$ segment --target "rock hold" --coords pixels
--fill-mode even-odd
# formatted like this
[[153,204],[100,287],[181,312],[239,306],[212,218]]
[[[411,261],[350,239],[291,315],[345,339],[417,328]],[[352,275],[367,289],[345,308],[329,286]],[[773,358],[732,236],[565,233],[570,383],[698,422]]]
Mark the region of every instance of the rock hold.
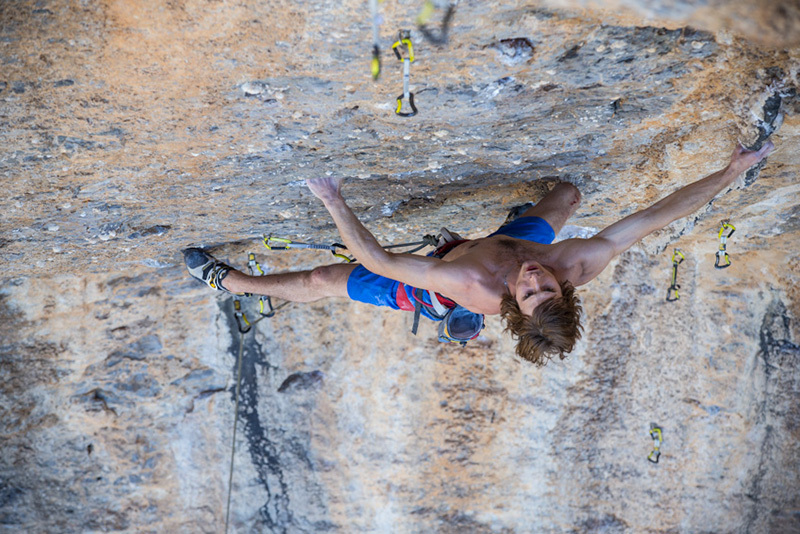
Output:
[[[759,118],[757,123],[758,135],[755,141],[750,145],[746,147],[749,150],[759,150],[769,138],[774,133],[778,131],[783,123],[783,116],[782,110],[785,99],[791,100],[797,98],[797,92],[795,87],[785,91],[781,91],[774,87],[770,87],[770,96],[766,98],[763,108],[763,119]],[[744,181],[744,186],[747,187],[756,181],[760,172],[766,164],[766,158],[747,171]]]
[[317,370],[310,372],[300,372],[289,375],[281,384],[277,391],[280,393],[311,389],[322,383],[324,376],[322,372]]

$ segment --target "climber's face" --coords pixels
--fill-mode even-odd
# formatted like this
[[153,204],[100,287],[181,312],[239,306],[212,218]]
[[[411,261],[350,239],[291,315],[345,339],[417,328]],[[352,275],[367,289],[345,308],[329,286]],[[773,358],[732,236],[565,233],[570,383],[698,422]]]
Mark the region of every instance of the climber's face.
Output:
[[515,290],[515,297],[522,313],[526,315],[531,315],[534,309],[544,302],[554,297],[562,297],[562,290],[554,274],[539,263],[534,261],[528,261],[523,263],[518,274]]

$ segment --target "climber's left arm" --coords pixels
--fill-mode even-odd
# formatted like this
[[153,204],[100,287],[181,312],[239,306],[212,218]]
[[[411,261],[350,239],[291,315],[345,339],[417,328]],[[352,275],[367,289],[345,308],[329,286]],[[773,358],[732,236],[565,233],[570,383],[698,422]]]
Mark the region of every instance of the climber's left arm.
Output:
[[721,170],[682,188],[647,208],[624,218],[606,228],[592,238],[580,244],[565,244],[564,248],[570,251],[572,260],[578,264],[582,273],[572,281],[576,286],[584,284],[599,275],[613,257],[623,252],[647,235],[664,227],[677,219],[690,215],[705,205],[724,189],[732,184],[738,176],[767,156],[775,147],[769,141],[758,151],[748,151],[739,145],[734,152],[728,166]]

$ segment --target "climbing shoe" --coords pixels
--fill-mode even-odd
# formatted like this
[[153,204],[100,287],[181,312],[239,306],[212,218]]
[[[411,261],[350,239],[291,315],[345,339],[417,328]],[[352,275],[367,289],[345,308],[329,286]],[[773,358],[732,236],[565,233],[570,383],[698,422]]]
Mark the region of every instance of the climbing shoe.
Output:
[[186,265],[191,276],[201,281],[213,289],[229,293],[233,293],[222,286],[222,281],[233,268],[218,260],[201,249],[197,248],[187,248],[183,252]]

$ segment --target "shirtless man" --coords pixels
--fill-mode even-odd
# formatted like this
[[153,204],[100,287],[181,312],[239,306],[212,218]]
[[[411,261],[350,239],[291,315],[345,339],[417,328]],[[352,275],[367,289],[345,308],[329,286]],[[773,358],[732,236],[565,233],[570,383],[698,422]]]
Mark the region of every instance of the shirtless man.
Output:
[[767,156],[774,147],[769,141],[759,151],[748,151],[740,146],[735,150],[727,167],[681,189],[652,205],[609,226],[590,239],[570,239],[550,244],[558,232],[580,205],[580,193],[572,184],[560,183],[533,207],[524,212],[520,218],[491,235],[459,244],[441,258],[387,252],[358,220],[341,195],[341,178],[319,178],[306,181],[308,187],[324,204],[331,215],[347,248],[362,264],[333,264],[306,271],[252,277],[233,269],[196,247],[183,252],[191,275],[215,289],[236,293],[267,295],[297,302],[309,302],[328,297],[344,297],[398,309],[412,309],[413,288],[425,288],[447,297],[473,312],[489,315],[501,314],[509,331],[518,339],[517,354],[540,366],[553,355],[566,356],[580,336],[580,306],[574,288],[586,284],[599,275],[613,258],[629,248],[645,236],[703,207],[744,172]]

